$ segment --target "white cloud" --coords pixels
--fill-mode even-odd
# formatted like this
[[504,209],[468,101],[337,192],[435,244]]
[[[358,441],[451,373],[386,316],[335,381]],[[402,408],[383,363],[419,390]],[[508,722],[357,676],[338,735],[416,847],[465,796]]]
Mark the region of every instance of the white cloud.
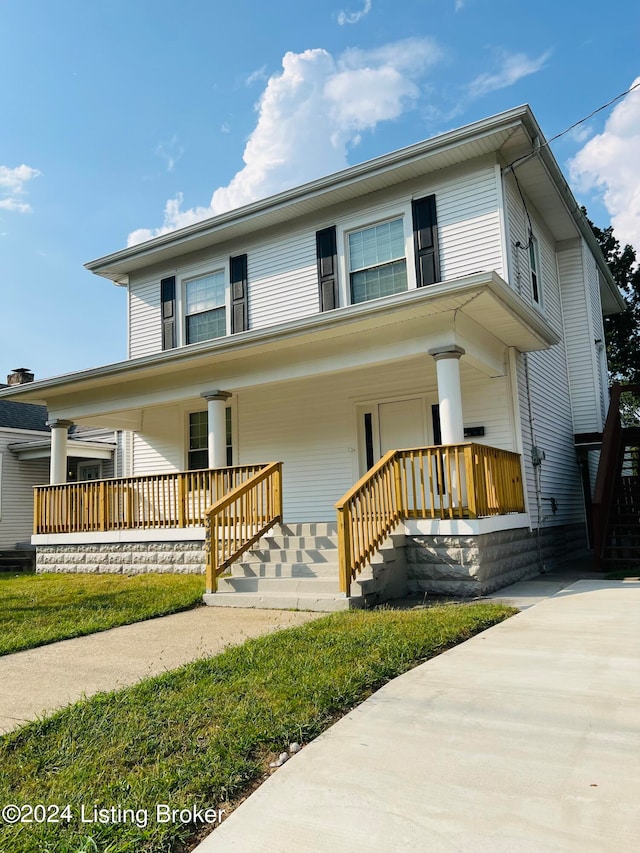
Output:
[[455,0],[455,12],[457,12],[461,11],[464,7],[464,0]]
[[223,122],[223,123],[220,128],[220,132],[224,134],[228,134],[231,133],[231,127],[228,122]]
[[512,85],[524,77],[538,72],[546,63],[552,52],[546,50],[542,55],[536,58],[531,58],[522,53],[513,54],[503,53],[501,66],[495,74],[485,73],[475,78],[470,85],[469,90],[470,96],[475,98]]
[[245,85],[250,86],[257,82],[264,82],[267,78],[266,65],[264,65],[258,69],[254,71],[247,77],[245,81]]
[[[597,191],[601,193],[617,238],[622,245],[629,243],[640,253],[640,130],[640,87],[631,92],[613,110],[605,125],[603,132],[590,139],[569,163],[571,177],[582,192]],[[640,76],[631,84],[640,86]]]
[[433,40],[425,38],[411,38],[370,51],[352,49],[335,58],[324,49],[307,50],[301,53],[287,53],[283,59],[281,72],[271,76],[257,105],[257,123],[247,142],[243,155],[244,165],[226,186],[214,190],[209,205],[183,210],[181,193],[166,202],[164,213],[164,224],[158,229],[139,229],[129,235],[128,245],[132,245],[270,195],[348,166],[348,150],[359,143],[363,132],[374,129],[380,121],[393,120],[415,104],[420,95],[419,82],[428,69],[443,58],[443,52]]
[[176,164],[180,159],[184,153],[184,148],[179,142],[178,138],[175,134],[168,142],[160,142],[156,147],[156,153],[165,163],[167,172],[173,172]]
[[364,0],[364,6],[360,11],[352,12],[340,11],[337,19],[340,26],[347,24],[355,24],[368,14],[371,10],[372,6],[372,0]]
[[13,168],[0,165],[0,209],[25,213],[31,211],[31,206],[23,200],[26,193],[25,185],[31,180],[41,174],[39,170],[23,165]]

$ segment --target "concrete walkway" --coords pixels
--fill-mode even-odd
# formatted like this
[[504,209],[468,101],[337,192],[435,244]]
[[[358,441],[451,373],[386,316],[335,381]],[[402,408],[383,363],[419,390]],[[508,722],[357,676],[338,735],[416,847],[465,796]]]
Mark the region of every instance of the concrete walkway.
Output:
[[216,654],[229,645],[282,628],[297,625],[325,614],[304,612],[247,610],[201,607],[186,612],[145,621],[80,638],[58,642],[47,646],[0,657],[0,734],[86,696],[127,686],[147,677],[169,670],[196,659]]
[[465,851],[499,853],[515,851],[616,851],[637,849],[640,832],[640,583],[582,580],[537,603],[516,616],[394,680],[287,762],[196,849],[201,853],[280,851],[293,853]]

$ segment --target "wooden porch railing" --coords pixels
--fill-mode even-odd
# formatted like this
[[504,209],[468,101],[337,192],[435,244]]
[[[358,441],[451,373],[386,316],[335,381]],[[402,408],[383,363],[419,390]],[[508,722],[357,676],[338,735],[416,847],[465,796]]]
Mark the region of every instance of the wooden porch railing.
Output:
[[223,496],[265,467],[261,464],[223,468],[81,482],[34,487],[34,534],[109,531],[131,529],[160,529],[204,526],[206,510]]
[[282,519],[282,463],[275,462],[268,465],[235,488],[207,509],[205,514],[207,559],[206,566],[206,593],[216,592],[218,578],[228,566],[248,549],[271,527]]
[[351,582],[382,542],[401,520],[412,518],[469,518],[525,511],[520,458],[518,454],[475,443],[390,451],[347,492],[335,506],[338,518],[339,561],[341,590],[349,595]]

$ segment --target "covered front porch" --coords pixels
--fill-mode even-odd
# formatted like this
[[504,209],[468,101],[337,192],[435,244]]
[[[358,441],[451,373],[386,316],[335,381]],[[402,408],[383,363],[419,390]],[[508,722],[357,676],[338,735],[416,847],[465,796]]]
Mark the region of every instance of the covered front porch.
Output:
[[[34,542],[46,548],[89,536],[91,541],[105,544],[152,532],[161,542],[167,530],[203,533],[207,594],[217,591],[218,577],[283,519],[282,462],[264,464],[36,487],[34,501]],[[521,513],[525,510],[519,454],[469,442],[456,444],[388,451],[336,504],[339,582],[340,592],[349,597],[353,581],[391,533],[406,519],[472,519]]]
[[[99,543],[161,540],[201,542],[208,568],[208,586],[274,525],[335,525],[336,571],[343,597],[393,528],[420,519],[431,520],[430,536],[454,526],[484,535],[477,518],[507,519],[490,530],[528,525],[518,402],[518,353],[554,344],[554,332],[493,272],[386,298],[263,331],[258,330],[49,381],[41,391],[35,386],[29,392],[45,399],[53,422],[51,484],[36,491],[34,543],[42,549],[79,541]],[[122,430],[125,477],[86,484],[65,483],[67,428],[72,423]]]

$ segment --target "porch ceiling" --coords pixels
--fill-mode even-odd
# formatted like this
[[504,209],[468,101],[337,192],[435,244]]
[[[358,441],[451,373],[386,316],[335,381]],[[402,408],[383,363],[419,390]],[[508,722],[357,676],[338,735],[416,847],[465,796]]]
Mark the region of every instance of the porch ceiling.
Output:
[[[490,375],[502,371],[505,346],[524,351],[546,349],[560,340],[541,314],[530,307],[493,271],[451,281],[279,325],[64,376],[10,389],[11,398],[47,405],[51,414],[74,419],[125,411],[129,419],[142,407],[195,398],[202,392],[214,387],[232,390],[289,379],[310,377],[356,367],[392,361],[427,352],[430,347],[454,343],[466,348],[469,360]],[[0,397],[10,394],[0,391]]]

